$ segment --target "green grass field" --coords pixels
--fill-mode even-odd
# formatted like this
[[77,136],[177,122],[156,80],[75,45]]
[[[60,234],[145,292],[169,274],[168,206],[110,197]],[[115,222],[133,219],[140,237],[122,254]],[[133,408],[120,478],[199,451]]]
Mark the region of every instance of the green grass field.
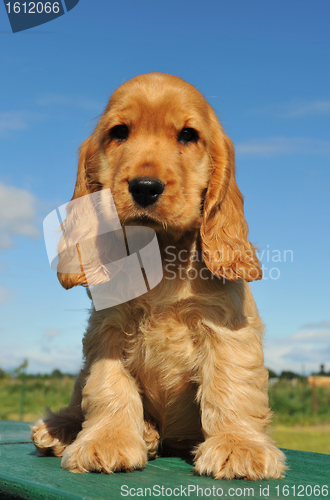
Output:
[[269,399],[270,405],[274,413],[274,424],[294,425],[298,424],[304,426],[313,424],[330,423],[330,386],[326,387],[319,387],[315,388],[314,392],[305,379],[301,379],[285,380],[279,380],[277,384],[269,386]]
[[[299,380],[295,382],[287,380],[280,380],[277,384],[269,387],[269,394],[270,404],[274,414],[272,435],[280,447],[299,450],[330,454],[330,387],[324,388],[318,388],[313,402],[312,390],[305,381]],[[24,410],[22,417],[26,422],[32,422],[41,417],[46,406],[56,410],[68,404],[73,389],[74,377],[65,376],[61,378],[35,378],[27,377],[25,385]],[[5,377],[0,379],[0,420],[19,420],[21,411],[22,379]]]
[[[50,378],[46,379],[38,378],[27,378],[25,386],[24,409],[24,421],[32,422],[42,415],[45,407],[49,407],[54,411],[69,403],[74,384],[74,377],[65,377],[61,378]],[[22,380],[18,378],[2,378],[0,381],[0,420],[19,420],[21,411]]]
[[293,381],[289,380],[281,380],[276,384],[269,387],[269,397],[270,405],[274,414],[273,421],[273,437],[280,447],[296,450],[330,454],[330,387],[321,387],[315,388],[313,396],[313,390],[307,383],[306,379],[297,379]]
[[320,453],[330,454],[330,424],[319,424],[321,425],[301,426],[299,425],[293,426],[278,425],[274,427],[274,431],[272,434],[273,439],[276,441],[279,447],[283,448]]

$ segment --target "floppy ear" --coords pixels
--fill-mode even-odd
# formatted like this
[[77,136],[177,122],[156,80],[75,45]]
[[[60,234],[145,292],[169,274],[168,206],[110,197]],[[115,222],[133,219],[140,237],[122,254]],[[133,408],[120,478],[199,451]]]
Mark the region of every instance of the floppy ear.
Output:
[[[79,150],[79,156],[77,178],[73,196],[67,207],[67,213],[66,218],[62,225],[63,234],[60,240],[58,248],[59,260],[57,276],[62,286],[67,289],[71,288],[78,285],[88,285],[86,277],[83,269],[83,265],[77,241],[84,239],[84,233],[88,233],[90,229],[88,222],[88,209],[85,203],[79,203],[79,208],[72,203],[75,200],[91,193],[90,183],[90,177],[93,170],[92,162],[95,162],[96,148],[92,142],[92,137],[88,137],[82,144]],[[84,214],[84,204],[86,209]]]
[[231,141],[223,132],[217,119],[212,110],[212,134],[210,152],[212,168],[211,175],[204,203],[204,209],[203,222],[201,228],[201,239],[204,261],[208,268],[214,275],[230,280],[241,278],[247,281],[259,280],[262,276],[260,265],[255,253],[255,249],[248,240],[248,227],[245,219],[243,207],[243,197],[236,184],[235,172],[234,148]]
[[100,187],[95,179],[97,168],[97,147],[93,136],[89,136],[82,144],[79,149],[79,155],[77,176],[75,188],[72,199],[73,200],[98,190]]

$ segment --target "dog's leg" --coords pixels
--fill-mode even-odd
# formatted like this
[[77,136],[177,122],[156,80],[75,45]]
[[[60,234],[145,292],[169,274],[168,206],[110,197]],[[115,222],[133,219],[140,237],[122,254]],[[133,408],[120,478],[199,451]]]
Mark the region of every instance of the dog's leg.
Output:
[[112,351],[112,357],[107,358],[103,357],[95,360],[90,367],[88,376],[82,394],[82,408],[85,418],[82,428],[75,441],[64,450],[62,461],[62,467],[74,472],[97,471],[107,473],[119,470],[130,471],[144,466],[147,459],[147,447],[143,438],[144,428],[143,407],[141,398],[135,381],[124,367],[119,355],[117,357]]
[[61,457],[66,446],[72,443],[81,429],[82,425],[83,417],[81,409],[82,389],[84,378],[82,370],[76,380],[74,390],[68,407],[62,409],[58,412],[53,412],[48,408],[47,414],[44,418],[37,421],[31,428],[32,432],[31,437],[37,449],[39,455],[44,455],[53,454]]
[[270,421],[270,413],[266,388],[268,375],[263,363],[260,327],[256,321],[255,324],[236,331],[225,330],[212,333],[205,342],[198,395],[200,401],[202,426],[205,440],[196,450],[195,459],[195,470],[200,474],[211,475],[218,479],[240,477],[252,480],[280,478],[286,468],[284,462],[285,457],[266,433],[266,428]]

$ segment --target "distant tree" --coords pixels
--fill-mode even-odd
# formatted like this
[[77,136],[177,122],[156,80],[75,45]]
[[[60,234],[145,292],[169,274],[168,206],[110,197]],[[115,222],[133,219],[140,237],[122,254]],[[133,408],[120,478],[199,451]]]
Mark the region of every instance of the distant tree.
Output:
[[273,370],[269,369],[268,370],[269,374],[269,378],[278,378],[278,375]]
[[313,373],[313,375],[322,376],[330,376],[330,370],[329,372],[325,372],[325,366],[326,365],[322,364],[320,366],[320,371],[317,373]]
[[291,380],[295,378],[300,378],[300,375],[292,371],[282,371],[280,375],[280,378],[283,379],[289,379]]
[[0,379],[5,377],[6,376],[6,372],[0,367]]
[[28,359],[25,359],[22,364],[17,367],[13,372],[17,377],[22,379],[26,379],[26,372],[28,365]]
[[321,371],[319,372],[312,372],[312,375],[318,376],[322,376],[323,378],[323,376],[327,377],[330,376],[330,371],[328,372]]
[[61,378],[65,375],[58,369],[54,369],[52,373],[51,372],[51,377],[56,378]]

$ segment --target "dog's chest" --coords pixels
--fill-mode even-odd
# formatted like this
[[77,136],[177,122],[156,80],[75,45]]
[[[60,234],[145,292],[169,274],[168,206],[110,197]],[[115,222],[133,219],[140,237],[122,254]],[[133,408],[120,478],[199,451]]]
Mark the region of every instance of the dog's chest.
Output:
[[195,377],[196,357],[196,350],[193,331],[185,324],[168,311],[162,311],[162,313],[156,314],[143,319],[137,327],[135,334],[127,340],[125,352],[126,366],[139,383],[143,392],[148,393],[153,397],[162,399],[167,397],[166,395],[171,394],[171,398],[178,396],[184,392]]

